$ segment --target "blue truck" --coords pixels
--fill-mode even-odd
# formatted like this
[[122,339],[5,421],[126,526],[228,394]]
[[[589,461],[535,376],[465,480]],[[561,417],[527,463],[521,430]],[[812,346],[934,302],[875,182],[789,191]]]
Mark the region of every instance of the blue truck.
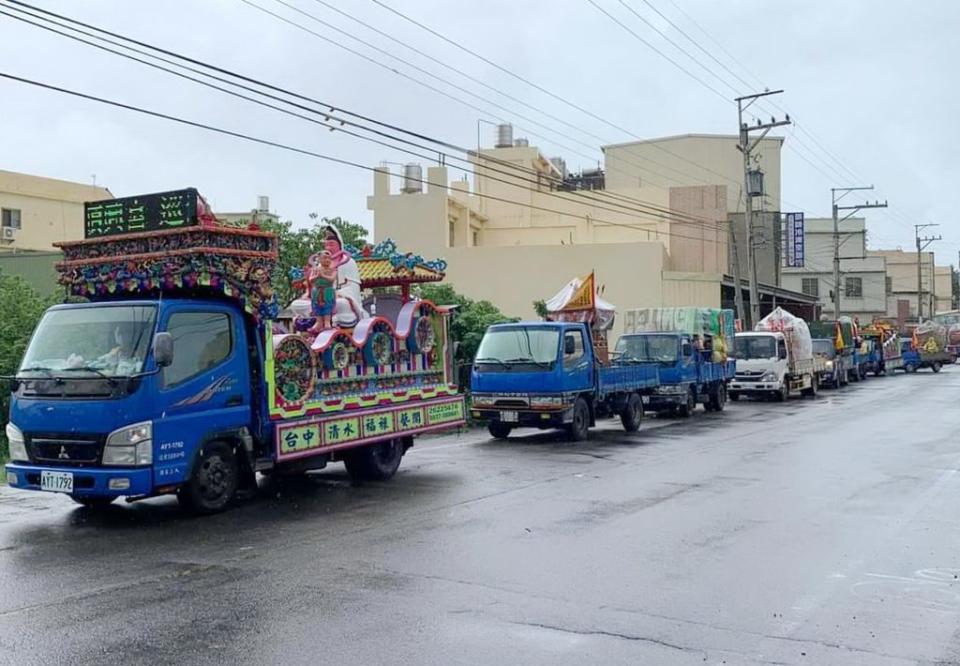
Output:
[[916,350],[910,338],[903,338],[901,342],[902,368],[907,373],[913,373],[922,368],[929,368],[935,373],[939,373],[944,364],[953,363],[951,355],[947,350],[935,352],[929,352],[922,350]]
[[[21,490],[62,492],[83,506],[104,507],[123,495],[129,501],[173,493],[188,508],[206,514],[226,508],[242,488],[256,488],[256,474],[300,473],[342,461],[353,479],[386,480],[393,476],[416,435],[462,425],[466,417],[464,399],[456,389],[448,331],[448,310],[407,296],[408,282],[442,279],[442,265],[411,260],[389,244],[340,257],[366,287],[402,286],[394,311],[384,306],[346,328],[333,322],[314,335],[306,333],[317,321],[284,320],[273,297],[271,276],[278,257],[276,236],[260,230],[223,227],[202,213],[204,203],[194,189],[86,205],[87,240],[61,244],[65,260],[58,265],[60,282],[72,296],[85,300],[51,307],[41,318],[14,379],[6,434],[9,444],[8,485]],[[327,235],[328,246],[343,246],[332,226]]]
[[644,332],[621,336],[617,343],[614,354],[619,364],[654,364],[658,369],[660,384],[651,391],[645,402],[645,409],[660,414],[677,414],[687,418],[694,413],[697,404],[703,404],[707,411],[723,411],[727,400],[727,385],[735,377],[736,362],[733,358],[722,361],[713,361],[712,351],[697,348],[690,335],[676,332]]
[[565,429],[573,441],[585,439],[591,426],[604,417],[619,417],[625,430],[632,433],[640,428],[645,403],[659,384],[659,368],[653,364],[602,362],[595,349],[590,324],[575,322],[522,322],[494,325],[488,328],[479,346],[471,373],[471,416],[486,423],[491,435],[500,439],[507,438],[515,428]]

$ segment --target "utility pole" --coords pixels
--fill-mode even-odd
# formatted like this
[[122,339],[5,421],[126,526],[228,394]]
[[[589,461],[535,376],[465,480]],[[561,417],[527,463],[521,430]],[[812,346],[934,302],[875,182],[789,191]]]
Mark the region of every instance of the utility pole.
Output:
[[734,225],[732,221],[729,224],[729,240],[732,256],[734,284],[735,286],[735,300],[736,316],[741,322],[743,330],[749,330],[746,326],[744,304],[741,280],[741,275],[738,250]]
[[[738,106],[738,120],[739,142],[737,147],[743,155],[745,211],[745,221],[750,299],[750,320],[744,330],[748,330],[759,321],[760,304],[759,300],[756,255],[754,244],[754,237],[752,199],[755,190],[751,186],[750,156],[752,152],[771,129],[792,123],[787,114],[782,122],[772,118],[768,124],[758,120],[756,125],[749,126],[743,122],[743,113],[759,98],[780,93],[784,90],[769,91],[735,98]],[[750,132],[762,132],[759,136],[751,141]]]
[[[832,202],[833,236],[834,255],[833,260],[833,277],[834,287],[833,291],[834,313],[834,321],[839,320],[841,311],[840,300],[840,284],[839,223],[851,217],[862,209],[873,208],[887,208],[887,202],[870,204],[868,201],[861,205],[847,206],[839,206],[838,202],[851,192],[855,191],[874,190],[874,185],[867,186],[840,188],[831,188]],[[852,211],[841,219],[838,218],[840,209]],[[842,193],[838,198],[838,191]]]
[[[917,319],[918,323],[922,323],[922,305],[923,301],[922,282],[922,251],[932,243],[932,242],[942,240],[942,236],[938,235],[935,237],[921,237],[920,232],[922,229],[940,226],[939,224],[929,223],[927,224],[915,224],[915,236],[917,252],[917,285],[918,289],[917,314]],[[933,283],[935,270],[931,269],[931,281]]]

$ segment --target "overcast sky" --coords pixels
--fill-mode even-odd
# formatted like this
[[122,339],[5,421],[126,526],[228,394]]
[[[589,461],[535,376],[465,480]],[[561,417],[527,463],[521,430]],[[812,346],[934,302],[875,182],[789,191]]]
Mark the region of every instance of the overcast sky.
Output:
[[[939,263],[956,263],[960,227],[953,218],[960,175],[956,52],[960,5],[952,0],[912,2],[713,0],[594,0],[709,86],[697,82],[613,22],[587,0],[490,0],[486,2],[382,0],[509,70],[603,119],[608,125],[431,36],[369,0],[324,0],[396,38],[531,106],[506,98],[408,50],[314,0],[282,0],[480,96],[480,100],[332,30],[274,0],[33,0],[32,4],[219,65],[384,121],[472,147],[477,139],[477,119],[510,120],[548,155],[563,155],[571,167],[590,166],[600,159],[599,138],[608,143],[689,132],[729,133],[736,130],[735,92],[671,45],[624,6],[630,7],[741,92],[754,92],[762,84],[787,91],[776,100],[807,131],[785,128],[786,147],[783,153],[783,210],[804,210],[808,215],[829,216],[830,187],[875,183],[871,198],[889,199],[891,209],[866,215],[873,248],[913,245],[912,222],[939,222],[944,241],[935,245]],[[117,196],[195,185],[219,211],[250,210],[260,194],[270,195],[272,209],[298,224],[307,224],[310,212],[372,224],[365,198],[372,190],[372,173],[269,147],[252,144],[0,79],[0,168],[105,185]],[[413,159],[400,152],[330,131],[0,16],[0,70],[373,166]],[[755,89],[749,90],[653,11],[657,9]],[[318,34],[310,34],[257,10],[253,3],[289,18]],[[416,78],[485,110],[482,112],[416,84]],[[390,65],[383,67],[343,50],[320,35]],[[484,145],[492,143],[492,128],[482,127]]]

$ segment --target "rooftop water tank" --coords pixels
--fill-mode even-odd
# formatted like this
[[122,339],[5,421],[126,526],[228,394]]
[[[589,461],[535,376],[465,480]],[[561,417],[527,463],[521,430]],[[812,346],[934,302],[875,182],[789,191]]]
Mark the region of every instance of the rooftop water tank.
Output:
[[420,164],[416,163],[406,163],[403,168],[403,184],[401,188],[401,192],[406,193],[419,193],[423,191],[422,184],[422,168]]
[[507,123],[497,124],[497,138],[495,147],[500,148],[511,147],[513,144],[513,128],[511,124]]

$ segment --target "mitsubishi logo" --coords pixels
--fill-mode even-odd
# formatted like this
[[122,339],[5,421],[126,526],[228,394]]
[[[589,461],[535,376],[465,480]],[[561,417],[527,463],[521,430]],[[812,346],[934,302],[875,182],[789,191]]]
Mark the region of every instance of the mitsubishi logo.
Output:
[[69,456],[66,449],[65,450],[65,446],[61,446],[58,456],[58,459],[64,459],[69,460]]

